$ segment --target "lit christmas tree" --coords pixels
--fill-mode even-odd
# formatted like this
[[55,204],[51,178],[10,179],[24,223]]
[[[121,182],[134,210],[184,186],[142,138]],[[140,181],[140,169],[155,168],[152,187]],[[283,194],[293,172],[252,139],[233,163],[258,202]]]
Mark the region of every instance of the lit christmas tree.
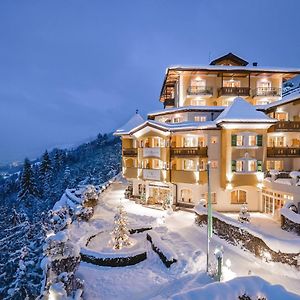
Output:
[[114,219],[114,228],[112,232],[111,231],[112,237],[111,243],[113,247],[113,249],[118,250],[122,249],[124,247],[131,245],[131,242],[129,236],[129,232],[127,226],[127,221],[128,223],[127,216],[126,211],[125,211],[123,206],[120,204],[118,208],[118,212],[115,214]]

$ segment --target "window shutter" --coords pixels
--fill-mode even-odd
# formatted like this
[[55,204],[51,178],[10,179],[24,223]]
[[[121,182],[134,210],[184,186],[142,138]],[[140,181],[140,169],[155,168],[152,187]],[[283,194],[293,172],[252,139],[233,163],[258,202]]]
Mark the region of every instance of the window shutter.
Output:
[[232,160],[231,168],[232,172],[235,172],[236,170],[236,160]]
[[231,146],[236,146],[237,144],[237,135],[232,135],[231,138]]
[[261,140],[263,140],[263,136],[261,135],[257,135],[256,138],[256,142],[257,146],[262,146],[263,141]]
[[259,160],[257,162],[257,171],[262,172],[262,162],[263,161]]

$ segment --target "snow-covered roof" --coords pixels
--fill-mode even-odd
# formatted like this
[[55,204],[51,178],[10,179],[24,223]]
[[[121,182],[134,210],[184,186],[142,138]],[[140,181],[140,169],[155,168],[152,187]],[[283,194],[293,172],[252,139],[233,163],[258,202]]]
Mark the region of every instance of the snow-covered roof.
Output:
[[177,107],[169,108],[162,110],[155,111],[148,113],[148,116],[155,116],[162,115],[170,113],[180,112],[187,111],[222,111],[227,107],[223,106],[184,106],[182,107]]
[[133,115],[130,120],[118,129],[115,131],[114,135],[118,135],[127,134],[131,131],[130,130],[138,126],[143,123],[144,123],[145,120],[143,118],[140,114],[137,113]]
[[218,124],[224,122],[243,122],[250,123],[273,123],[277,122],[276,120],[271,118],[264,113],[256,110],[256,107],[252,105],[242,98],[238,97],[234,99],[233,103],[229,106],[219,115],[215,121],[217,125]]
[[216,123],[214,121],[198,122],[190,122],[172,123],[168,123],[160,122],[152,120],[148,120],[136,127],[131,130],[130,130],[129,134],[131,134],[138,131],[143,128],[148,126],[152,127],[166,131],[170,131],[174,132],[177,131],[190,130],[217,129]]
[[281,99],[273,102],[266,105],[262,105],[261,107],[265,110],[266,110],[279,106],[286,104],[287,104],[294,101],[295,100],[300,99],[300,89],[296,89],[293,93],[291,93],[286,96],[285,96]]
[[252,67],[244,66],[232,66],[224,65],[194,66],[183,66],[177,65],[179,66],[171,66],[166,70],[200,70],[219,71],[217,70],[224,71],[241,71],[262,72],[283,73],[296,73],[300,74],[300,69],[294,68],[271,67],[265,66],[267,67],[260,67],[250,66]]

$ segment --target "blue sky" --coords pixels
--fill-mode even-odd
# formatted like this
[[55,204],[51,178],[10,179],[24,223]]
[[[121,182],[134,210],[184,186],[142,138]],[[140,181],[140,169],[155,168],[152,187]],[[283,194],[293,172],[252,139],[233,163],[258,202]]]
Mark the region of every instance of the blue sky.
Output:
[[209,57],[214,58],[231,51],[251,62],[258,61],[259,65],[267,66],[300,67],[299,13],[300,1],[253,0],[235,1],[212,0],[184,1],[172,0],[142,1],[84,1],[72,0],[26,1],[2,0],[0,7],[0,162],[21,160],[26,156],[34,158],[47,148],[78,143],[96,135],[100,132],[110,132],[127,121],[138,107],[143,116],[149,111],[162,108],[158,98],[166,67],[170,65],[199,65],[208,64]]

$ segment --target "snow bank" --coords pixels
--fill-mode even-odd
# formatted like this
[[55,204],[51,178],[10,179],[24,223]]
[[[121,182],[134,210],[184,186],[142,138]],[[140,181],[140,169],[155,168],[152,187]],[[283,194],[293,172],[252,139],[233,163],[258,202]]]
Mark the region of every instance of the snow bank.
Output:
[[[241,223],[235,220],[220,213],[214,211],[213,216],[226,223],[233,226],[244,230],[256,237],[261,239],[271,249],[276,252],[286,253],[290,253],[292,254],[300,252],[300,240],[298,239],[293,240],[287,239],[283,239],[273,235],[261,231],[257,228],[255,228],[249,223]],[[197,205],[194,209],[195,212],[200,215],[207,215],[207,209],[201,205]]]
[[289,176],[295,179],[298,179],[296,178],[300,177],[300,172],[298,171],[293,171],[289,173]]
[[300,214],[298,214],[292,211],[291,209],[283,207],[280,211],[281,215],[282,215],[291,221],[297,224],[300,224]]
[[199,299],[222,300],[229,300],[238,299],[238,297],[245,294],[254,300],[258,298],[264,298],[274,300],[281,300],[285,299],[292,300],[299,300],[300,296],[294,294],[287,291],[280,285],[272,285],[266,281],[259,277],[255,276],[249,277],[239,277],[226,282],[217,282],[206,285],[203,287],[196,288],[191,290],[173,295],[170,299],[177,300],[192,300]]

